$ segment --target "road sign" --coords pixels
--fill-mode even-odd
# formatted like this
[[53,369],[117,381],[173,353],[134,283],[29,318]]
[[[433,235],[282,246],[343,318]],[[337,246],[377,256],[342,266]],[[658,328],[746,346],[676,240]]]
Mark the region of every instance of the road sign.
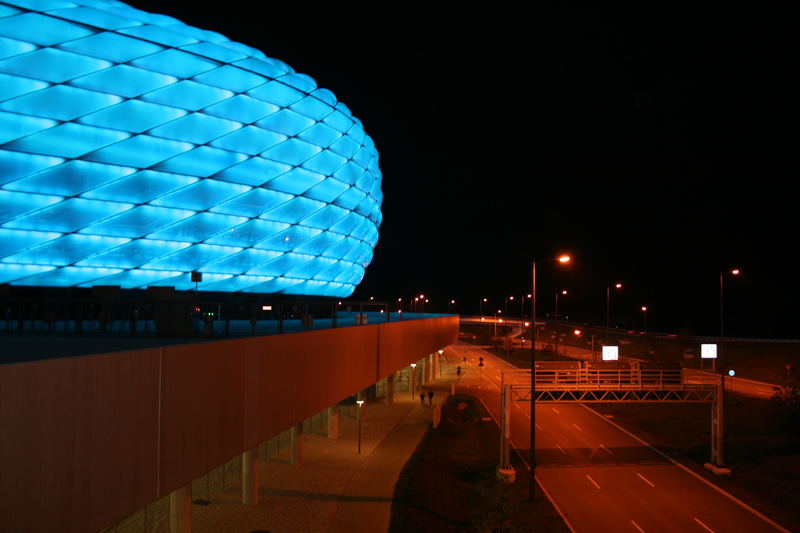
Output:
[[717,359],[717,344],[701,344],[701,359]]
[[619,359],[619,350],[618,346],[602,346],[602,361],[615,361]]

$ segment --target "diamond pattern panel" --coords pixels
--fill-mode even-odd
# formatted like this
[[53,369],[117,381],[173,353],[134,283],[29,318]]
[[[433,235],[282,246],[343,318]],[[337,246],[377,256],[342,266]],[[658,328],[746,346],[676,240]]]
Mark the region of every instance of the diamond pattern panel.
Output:
[[190,272],[204,273],[199,290],[269,292],[344,297],[351,294],[371,260],[381,221],[381,176],[376,148],[358,119],[329,91],[280,61],[216,33],[191,27],[169,17],[142,12],[116,0],[73,0],[69,2],[0,1],[0,283],[51,286],[121,285],[125,289],[169,284],[181,289],[194,288]]

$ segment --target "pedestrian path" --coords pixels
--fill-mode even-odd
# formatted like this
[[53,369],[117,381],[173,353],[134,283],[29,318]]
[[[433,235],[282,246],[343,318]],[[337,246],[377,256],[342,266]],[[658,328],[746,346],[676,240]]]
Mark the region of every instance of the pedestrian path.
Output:
[[341,408],[340,439],[330,440],[322,434],[313,434],[304,440],[304,463],[292,466],[288,461],[288,448],[261,465],[260,501],[258,505],[247,506],[241,503],[241,486],[230,482],[225,493],[215,495],[208,506],[193,505],[193,531],[201,533],[302,532],[336,533],[380,532],[388,530],[395,484],[405,464],[430,426],[435,406],[446,399],[447,393],[435,389],[432,406],[421,406],[418,396],[413,399],[408,391],[396,391],[394,406],[386,407],[381,400],[367,402],[362,409],[361,454],[358,454],[358,425],[354,408]]

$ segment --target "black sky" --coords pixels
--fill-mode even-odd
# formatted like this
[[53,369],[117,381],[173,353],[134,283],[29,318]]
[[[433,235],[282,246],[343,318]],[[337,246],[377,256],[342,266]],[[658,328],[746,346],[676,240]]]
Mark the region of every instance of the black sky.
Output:
[[530,291],[530,262],[566,251],[576,258],[567,270],[542,265],[537,279],[541,312],[552,311],[554,290],[565,287],[572,293],[558,304],[571,318],[604,322],[606,285],[619,279],[626,287],[613,300],[614,315],[630,327],[642,328],[640,305],[649,306],[649,329],[673,333],[686,326],[699,335],[719,333],[719,272],[729,267],[741,267],[745,276],[726,284],[726,329],[730,335],[798,338],[795,205],[794,122],[789,115],[795,96],[789,13],[749,10],[649,7],[636,10],[534,8],[524,13],[490,8],[433,14],[412,9],[384,12],[299,7],[295,10],[254,12],[250,2],[235,0],[191,5],[146,1],[131,4],[148,11],[170,14],[193,26],[214,30],[282,60],[335,93],[364,124],[380,153],[384,184],[383,223],[375,257],[353,298],[397,299],[423,292],[433,300],[425,310],[444,310],[447,299],[456,298],[460,313],[475,313],[481,296],[500,303],[505,296]]

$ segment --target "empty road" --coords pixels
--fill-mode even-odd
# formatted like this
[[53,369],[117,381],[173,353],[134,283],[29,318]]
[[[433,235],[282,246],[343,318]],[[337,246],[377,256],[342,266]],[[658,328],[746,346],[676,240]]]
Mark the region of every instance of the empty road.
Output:
[[[541,403],[536,406],[536,480],[557,506],[571,529],[576,532],[697,532],[701,533],[789,531],[690,471],[675,463],[609,420],[580,403]],[[482,398],[495,418],[499,420],[501,371],[515,367],[470,344],[458,343],[445,350],[451,366],[459,364],[467,370],[459,385],[462,391]],[[527,461],[529,452],[530,402],[513,402],[511,408],[512,444]],[[478,357],[484,357],[484,368],[478,368]]]

